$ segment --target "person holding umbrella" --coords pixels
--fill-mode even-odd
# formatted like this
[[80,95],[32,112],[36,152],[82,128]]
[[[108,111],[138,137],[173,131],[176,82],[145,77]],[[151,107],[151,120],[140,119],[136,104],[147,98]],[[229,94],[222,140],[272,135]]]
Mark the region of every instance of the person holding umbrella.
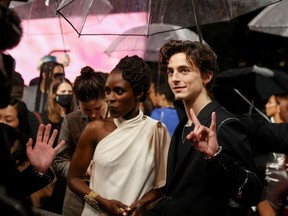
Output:
[[[260,198],[262,190],[261,182],[254,173],[256,169],[247,135],[244,127],[236,117],[221,107],[217,101],[213,100],[211,88],[213,84],[214,77],[218,70],[217,57],[209,45],[198,42],[172,40],[162,46],[160,50],[160,71],[165,73],[176,100],[182,100],[187,115],[179,123],[172,138],[168,155],[167,170],[167,176],[165,188],[165,195],[147,215],[151,216],[161,215],[165,216],[184,215],[210,216],[219,215],[228,215],[230,197],[236,202],[248,206],[257,204]],[[200,133],[201,129],[206,127],[204,133]],[[213,112],[217,116],[215,121]]]

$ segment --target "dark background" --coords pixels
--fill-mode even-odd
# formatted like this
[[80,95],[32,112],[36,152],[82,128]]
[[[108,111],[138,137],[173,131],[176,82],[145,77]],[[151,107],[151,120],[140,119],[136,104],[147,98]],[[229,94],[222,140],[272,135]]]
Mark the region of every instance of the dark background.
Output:
[[[206,25],[202,25],[201,28],[203,39],[206,42],[213,48],[218,57],[220,72],[227,69],[251,66],[255,64],[262,67],[267,67],[267,68],[280,70],[288,73],[288,65],[287,61],[288,55],[288,38],[283,37],[249,30],[248,24],[262,9],[258,10],[234,19],[228,22],[218,23]],[[254,108],[251,109],[250,105],[234,92],[230,91],[216,89],[214,92],[216,98],[225,108],[234,113],[237,114],[249,115],[249,112],[257,117],[258,115]],[[155,75],[153,79],[159,82],[159,76],[157,72],[157,63],[148,62],[153,70]],[[254,105],[264,113],[265,103]],[[192,27],[191,30],[197,33],[196,27]],[[160,82],[164,81],[162,77]]]
[[[262,10],[258,10],[237,18],[229,22],[206,25],[201,27],[203,38],[214,50],[218,57],[220,69],[223,70],[236,67],[250,66],[256,64],[260,66],[281,70],[288,72],[287,58],[288,56],[288,38],[283,37],[249,30],[248,23]],[[197,32],[196,28],[190,28],[194,31]]]

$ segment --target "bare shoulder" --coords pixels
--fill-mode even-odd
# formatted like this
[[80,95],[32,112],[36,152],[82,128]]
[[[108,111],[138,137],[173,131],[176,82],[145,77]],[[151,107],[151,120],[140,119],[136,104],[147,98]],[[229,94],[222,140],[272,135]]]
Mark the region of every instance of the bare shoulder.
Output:
[[94,137],[94,141],[95,140],[99,141],[108,135],[114,130],[115,130],[116,126],[114,123],[113,118],[108,117],[110,118],[101,119],[92,121],[87,124],[85,128],[85,133],[89,134],[92,137]]

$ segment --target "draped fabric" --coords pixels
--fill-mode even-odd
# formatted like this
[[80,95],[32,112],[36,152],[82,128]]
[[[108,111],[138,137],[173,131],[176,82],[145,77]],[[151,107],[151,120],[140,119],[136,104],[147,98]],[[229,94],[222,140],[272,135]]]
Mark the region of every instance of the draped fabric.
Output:
[[[144,115],[141,111],[140,114],[134,118],[129,120],[125,120],[121,118],[113,119],[118,128],[99,142],[95,150],[93,158],[93,169],[90,184],[90,188],[98,193],[103,197],[109,199],[115,199],[120,201],[127,205],[139,199],[153,188],[159,188],[165,186],[166,176],[166,168],[167,154],[170,141],[170,136],[166,126]],[[103,212],[100,212],[85,203],[85,207],[82,216],[107,215]]]

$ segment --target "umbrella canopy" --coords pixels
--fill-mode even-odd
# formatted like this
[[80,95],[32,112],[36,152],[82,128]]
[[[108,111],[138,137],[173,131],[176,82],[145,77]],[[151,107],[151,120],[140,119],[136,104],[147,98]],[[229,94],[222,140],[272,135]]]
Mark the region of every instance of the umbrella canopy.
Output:
[[186,27],[197,26],[197,30],[201,41],[201,31],[199,25],[227,21],[260,8],[279,1],[280,0],[255,0],[251,1],[243,0],[183,0],[179,1],[171,0],[143,0],[139,1],[107,0],[84,0],[80,1],[70,0],[62,0],[62,1],[57,10],[71,25],[79,35],[119,34],[123,32],[116,32],[111,29],[111,32],[99,32],[94,22],[94,28],[86,25],[86,20],[92,18],[96,20],[104,19],[109,14],[120,13],[124,14],[135,13],[144,13],[146,17],[147,25],[154,23],[162,23]]
[[[17,2],[11,1],[9,8],[14,10],[22,20],[22,25],[25,30],[23,34],[30,35],[49,35],[53,34],[58,35],[75,33],[74,32],[69,25],[62,17],[56,14],[56,10],[59,4],[60,0],[51,0],[47,1],[39,0],[32,0],[25,2]],[[43,28],[36,28],[35,26],[39,27],[39,25],[43,24]]]
[[[235,103],[238,109],[242,109],[239,106],[239,102],[240,98],[244,99],[245,103],[248,103],[249,107],[254,106],[251,108],[258,107],[263,107],[266,103],[269,98],[272,94],[288,94],[288,74],[281,71],[273,70],[255,65],[250,67],[230,69],[218,74],[215,78],[216,88],[216,98],[226,104],[223,106],[229,106],[234,105],[231,103]],[[230,93],[232,89],[234,93]],[[243,99],[240,103],[243,104]]]
[[248,26],[251,30],[270,34],[277,35],[285,37],[288,37],[288,0],[283,0],[267,7],[263,10],[252,20],[248,23]]
[[[136,54],[144,57],[144,60],[154,62],[158,62],[159,58],[159,51],[161,46],[168,41],[172,39],[179,40],[187,40],[198,41],[199,37],[196,33],[186,28],[181,27],[167,24],[151,24],[149,28],[145,25],[134,27],[122,34],[127,36],[121,36],[117,37],[105,51],[109,56],[122,57],[129,54]],[[149,37],[145,36],[149,34]],[[158,32],[161,31],[161,33]]]

